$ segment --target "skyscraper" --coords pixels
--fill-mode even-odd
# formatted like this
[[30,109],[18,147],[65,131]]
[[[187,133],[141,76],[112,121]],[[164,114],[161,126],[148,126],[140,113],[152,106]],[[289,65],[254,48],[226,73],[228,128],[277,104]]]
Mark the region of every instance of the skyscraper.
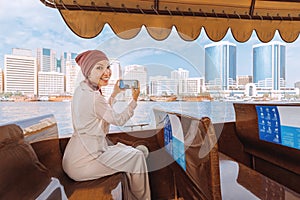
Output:
[[3,93],[3,71],[4,70],[0,69],[0,93]]
[[21,92],[27,95],[36,95],[37,93],[37,71],[36,58],[28,55],[32,55],[30,50],[24,50],[23,55],[19,53],[22,51],[17,51],[19,55],[5,55],[4,60],[4,92]]
[[[78,74],[80,70],[80,67],[76,64],[74,65],[70,62],[66,62],[66,68],[65,75],[66,79],[65,86],[66,87],[65,89],[67,94],[72,95],[74,92]],[[63,72],[62,74],[64,74]]]
[[205,46],[205,82],[207,86],[207,89],[228,90],[230,89],[230,86],[235,86],[236,82],[236,45],[227,41],[223,41],[221,42],[213,43]]
[[150,94],[155,96],[166,95],[178,95],[178,84],[179,80],[175,79],[171,79],[166,77],[167,76],[157,76],[153,77],[150,77]]
[[253,45],[253,81],[258,87],[263,88],[268,88],[274,90],[280,90],[280,88],[285,87],[286,75],[286,48],[285,44],[277,41],[264,44]]
[[179,95],[186,94],[187,92],[187,80],[189,77],[189,71],[187,70],[181,69],[183,68],[178,68],[178,70],[175,70],[171,71],[171,79],[176,80],[177,80],[178,84],[178,93]]
[[57,62],[56,53],[54,50],[45,48],[40,48],[38,49],[37,50],[37,61],[38,71],[49,72],[53,72],[57,71],[56,66],[57,68]]
[[64,75],[63,73],[55,72],[38,72],[38,92],[39,96],[47,96],[52,95],[56,96],[63,95],[64,93]]
[[68,66],[72,66],[73,67],[77,65],[75,59],[78,54],[77,53],[67,52],[63,52],[61,55],[61,67],[60,72],[64,74],[66,74],[66,69],[67,71],[66,67]]
[[181,69],[183,68],[178,68],[178,70],[175,70],[171,71],[171,79],[185,80],[189,78],[189,71],[187,70]]

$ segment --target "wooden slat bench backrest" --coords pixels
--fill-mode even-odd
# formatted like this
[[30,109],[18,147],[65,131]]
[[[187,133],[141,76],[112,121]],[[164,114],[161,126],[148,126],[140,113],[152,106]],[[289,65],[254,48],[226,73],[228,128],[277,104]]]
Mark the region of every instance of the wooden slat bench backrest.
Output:
[[[211,118],[205,117],[198,119],[184,115],[176,114],[179,118],[181,123],[185,140],[186,171],[182,168],[174,161],[170,166],[174,174],[176,186],[180,197],[187,199],[193,198],[194,199],[221,199],[220,179],[219,162],[217,139],[215,131],[210,119]],[[158,136],[159,145],[164,146],[164,134],[162,131]]]
[[253,164],[252,168],[260,172],[284,185],[296,190],[298,193],[300,190],[298,186],[293,183],[300,182],[300,169],[299,165],[300,161],[300,150],[262,140],[259,137],[259,131],[258,118],[256,108],[257,105],[270,106],[300,106],[300,104],[276,104],[272,103],[268,104],[240,103],[234,103],[235,114],[236,118],[236,133],[238,137],[242,143],[245,151],[253,156]]

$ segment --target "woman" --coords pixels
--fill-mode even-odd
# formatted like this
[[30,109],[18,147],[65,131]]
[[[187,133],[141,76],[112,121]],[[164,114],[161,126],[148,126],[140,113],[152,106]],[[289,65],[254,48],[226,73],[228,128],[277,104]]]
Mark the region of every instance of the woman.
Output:
[[150,191],[147,170],[147,166],[143,152],[130,146],[119,143],[111,146],[107,144],[106,135],[108,133],[110,124],[119,125],[123,125],[132,117],[134,110],[137,105],[136,101],[140,92],[139,88],[136,89],[132,88],[132,99],[123,112],[119,113],[113,110],[112,106],[115,101],[115,96],[122,91],[118,85],[119,81],[115,84],[113,92],[108,102],[101,93],[101,88],[107,85],[111,75],[111,71],[108,58],[104,53],[98,50],[89,50],[78,55],[75,60],[80,67],[85,78],[75,90],[72,102],[72,116],[74,132],[66,148],[62,163],[64,171],[73,179],[77,181],[92,180],[113,174],[119,172],[126,172],[129,183],[130,192],[132,195],[131,199],[143,200],[146,199],[150,200]]

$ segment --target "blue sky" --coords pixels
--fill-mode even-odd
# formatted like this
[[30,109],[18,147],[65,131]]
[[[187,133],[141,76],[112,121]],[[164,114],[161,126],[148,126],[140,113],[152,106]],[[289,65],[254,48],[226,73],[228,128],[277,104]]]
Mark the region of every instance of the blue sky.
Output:
[[[123,40],[115,36],[108,25],[105,26],[103,31],[96,37],[92,39],[84,39],[77,36],[68,29],[57,10],[45,6],[38,0],[28,0],[8,1],[0,0],[0,68],[3,68],[5,54],[11,54],[11,48],[20,48],[31,49],[35,53],[36,48],[50,48],[56,51],[59,56],[62,51],[78,53],[88,49],[101,49],[111,58],[116,58],[120,60],[122,66],[133,64],[137,64],[149,66],[148,71],[149,75],[169,75],[170,71],[181,67],[190,70],[190,77],[203,76],[204,58],[204,45],[211,43],[202,29],[201,34],[197,40],[192,42],[185,42],[179,37],[174,29],[168,38],[163,41],[156,41],[150,37],[144,27],[135,39],[127,40]],[[253,32],[251,39],[245,43],[239,43],[235,41],[229,32],[222,41],[229,41],[237,45],[237,75],[252,75],[252,45],[261,43]],[[293,43],[286,44],[287,54],[286,62],[287,70],[287,82],[288,86],[293,86],[294,82],[300,81],[299,73],[300,71],[300,41],[299,39]],[[282,41],[277,33],[273,40]]]

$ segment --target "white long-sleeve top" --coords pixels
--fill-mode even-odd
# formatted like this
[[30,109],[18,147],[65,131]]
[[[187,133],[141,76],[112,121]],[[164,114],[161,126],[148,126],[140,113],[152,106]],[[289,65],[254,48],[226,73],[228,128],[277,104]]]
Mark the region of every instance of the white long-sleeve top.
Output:
[[81,82],[79,87],[76,88],[73,98],[72,103],[72,112],[73,126],[75,133],[79,136],[83,143],[90,153],[97,157],[99,154],[107,149],[107,142],[105,138],[109,130],[109,125],[111,124],[119,126],[125,124],[132,116],[137,105],[136,101],[132,100],[128,105],[122,112],[115,111],[112,107],[113,103],[115,102],[114,98],[110,98],[108,101],[101,95],[99,91],[95,91],[91,88],[85,82]]

